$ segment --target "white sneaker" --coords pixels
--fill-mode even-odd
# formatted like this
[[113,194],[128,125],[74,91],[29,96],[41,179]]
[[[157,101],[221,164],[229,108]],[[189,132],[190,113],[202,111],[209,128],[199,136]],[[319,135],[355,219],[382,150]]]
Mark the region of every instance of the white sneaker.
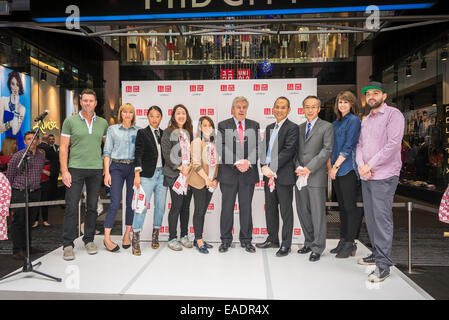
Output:
[[188,239],[188,236],[185,236],[181,238],[180,241],[183,246],[187,248],[191,248],[193,247],[193,243]]
[[182,250],[182,246],[181,245],[177,240],[178,239],[173,239],[169,241],[168,242],[168,247],[173,250],[176,251],[180,251]]

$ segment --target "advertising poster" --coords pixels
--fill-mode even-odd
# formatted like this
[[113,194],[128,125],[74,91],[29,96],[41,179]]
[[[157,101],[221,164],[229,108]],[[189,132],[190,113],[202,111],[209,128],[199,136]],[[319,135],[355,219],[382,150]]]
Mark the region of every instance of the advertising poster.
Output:
[[24,133],[30,130],[31,122],[31,85],[30,76],[18,72],[2,66],[0,66],[0,144],[0,148],[5,137],[12,137],[17,139],[18,150],[25,148],[24,140]]

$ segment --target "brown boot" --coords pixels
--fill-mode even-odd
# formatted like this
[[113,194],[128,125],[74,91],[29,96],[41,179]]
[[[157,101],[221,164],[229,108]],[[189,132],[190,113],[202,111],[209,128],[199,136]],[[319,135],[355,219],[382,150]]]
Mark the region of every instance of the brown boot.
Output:
[[154,228],[153,230],[152,237],[152,248],[155,249],[159,248],[159,243],[158,239],[159,233],[159,229]]
[[141,255],[140,244],[139,245],[140,239],[140,232],[133,232],[132,243],[132,254],[138,256],[140,256]]

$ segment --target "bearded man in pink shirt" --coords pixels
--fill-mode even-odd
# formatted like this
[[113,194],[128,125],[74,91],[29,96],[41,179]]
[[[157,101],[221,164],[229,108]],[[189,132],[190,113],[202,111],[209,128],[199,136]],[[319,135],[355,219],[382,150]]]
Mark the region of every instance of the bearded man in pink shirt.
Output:
[[401,158],[401,146],[404,132],[405,118],[399,110],[386,104],[387,94],[382,83],[374,81],[362,89],[366,99],[366,103],[371,109],[370,113],[362,121],[361,131],[356,151],[356,161],[362,182],[362,191],[366,224],[372,247],[372,254],[366,258],[360,259],[358,263],[364,265],[376,265],[376,269],[368,277],[369,282],[380,282],[386,279],[390,274],[390,268],[393,264],[391,258],[391,253],[393,234],[393,226],[392,205],[399,178],[400,170],[402,165]]

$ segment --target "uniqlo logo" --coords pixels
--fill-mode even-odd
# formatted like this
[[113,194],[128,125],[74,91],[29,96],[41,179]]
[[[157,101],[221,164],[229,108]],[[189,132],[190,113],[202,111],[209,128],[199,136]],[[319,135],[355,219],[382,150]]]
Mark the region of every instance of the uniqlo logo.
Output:
[[193,234],[194,232],[194,227],[192,226],[190,226],[189,231],[189,233]]
[[128,93],[132,92],[132,86],[126,86],[126,92]]
[[168,111],[168,115],[171,116],[172,114],[173,109],[169,109]]
[[133,86],[133,92],[140,92],[140,86]]
[[224,92],[222,91],[228,91],[228,86],[226,85],[221,85],[220,87],[220,91]]
[[298,113],[299,115],[303,115],[304,113],[304,112],[303,108],[298,108]]
[[235,210],[239,210],[238,205],[239,204],[235,204],[234,209]]
[[301,229],[299,228],[295,228],[294,231],[294,235],[301,235]]
[[264,108],[264,115],[271,115],[272,113],[272,109],[270,108]]
[[162,233],[167,233],[169,232],[168,227],[169,226],[161,226],[159,232]]
[[144,115],[147,116],[148,112],[148,109],[145,109],[144,111]]
[[253,228],[253,234],[257,234],[256,235],[260,234],[260,228]]
[[169,203],[168,203],[167,207],[170,211],[171,208],[171,205],[173,204]]
[[234,227],[232,230],[232,234],[234,234]]
[[229,86],[228,84],[228,91],[235,91],[235,85],[234,84],[230,84]]
[[295,83],[297,84],[289,83],[291,84],[287,84],[287,90],[291,91],[293,90],[298,91],[302,90],[302,84],[300,83]]
[[222,69],[221,72],[221,80],[230,80],[234,79],[234,69]]
[[208,115],[214,115],[214,109],[208,109]]
[[197,89],[196,87],[197,91],[198,92],[203,92],[204,90],[204,85],[197,85]]
[[166,87],[165,85],[165,92],[171,92],[172,90],[172,86],[171,85],[167,85]]
[[160,85],[159,87],[158,85],[157,91],[160,92],[164,92],[164,86]]
[[264,181],[263,180],[255,184],[255,187],[264,187]]
[[260,91],[260,85],[258,84],[254,84],[253,89],[253,91]]
[[261,86],[261,90],[264,91],[268,91],[268,84],[262,84]]
[[138,201],[143,201],[144,199],[144,195],[143,194],[139,194],[139,198]]
[[142,116],[143,114],[143,110],[141,109],[137,109],[136,112],[137,117],[138,116]]
[[197,87],[196,85],[190,85],[190,92],[196,92],[197,90],[196,91]]
[[207,115],[207,109],[200,109],[200,115],[202,116]]
[[214,210],[214,203],[210,203],[208,206],[208,210]]
[[262,235],[266,235],[267,233],[267,228],[261,228],[261,233]]
[[266,204],[264,204],[264,211],[266,211]]

